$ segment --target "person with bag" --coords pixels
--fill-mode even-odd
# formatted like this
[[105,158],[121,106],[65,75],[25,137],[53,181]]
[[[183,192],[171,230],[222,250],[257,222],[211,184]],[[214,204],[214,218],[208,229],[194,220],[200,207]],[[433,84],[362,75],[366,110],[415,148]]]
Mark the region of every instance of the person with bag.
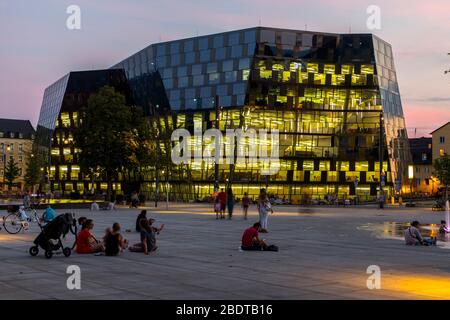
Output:
[[261,191],[260,195],[258,199],[259,212],[261,227],[262,227],[260,232],[263,233],[267,233],[268,231],[268,219],[269,213],[270,211],[273,215],[273,210],[266,192],[265,189],[261,189]]
[[259,239],[259,233],[261,230],[261,223],[256,221],[253,226],[245,230],[242,237],[241,244],[241,249],[244,251],[278,251],[278,247],[274,245],[268,245],[264,239]]

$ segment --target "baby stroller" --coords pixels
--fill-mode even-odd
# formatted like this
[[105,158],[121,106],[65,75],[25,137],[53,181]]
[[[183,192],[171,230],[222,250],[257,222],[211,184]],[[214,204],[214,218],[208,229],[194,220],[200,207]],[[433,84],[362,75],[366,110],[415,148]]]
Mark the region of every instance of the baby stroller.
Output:
[[[40,246],[45,252],[45,256],[48,260],[53,256],[53,252],[58,250],[62,248],[62,253],[68,258],[71,254],[72,249],[69,247],[64,247],[61,238],[62,236],[63,238],[70,232],[76,235],[76,221],[72,213],[65,213],[60,215],[43,227],[41,225],[41,232],[36,238],[33,243],[36,244],[29,249],[30,255],[35,256],[38,254]],[[53,240],[58,240],[55,244]]]

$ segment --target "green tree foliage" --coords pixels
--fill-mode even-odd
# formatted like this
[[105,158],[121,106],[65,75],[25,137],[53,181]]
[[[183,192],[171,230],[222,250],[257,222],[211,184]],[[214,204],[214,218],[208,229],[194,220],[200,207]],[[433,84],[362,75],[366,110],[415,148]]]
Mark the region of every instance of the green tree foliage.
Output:
[[20,169],[11,157],[6,166],[4,176],[5,176],[5,180],[9,190],[11,190],[12,186],[14,185],[14,181],[20,176]]
[[446,153],[444,156],[434,160],[433,166],[434,168],[434,172],[435,176],[439,179],[440,183],[446,188],[446,199],[448,196],[448,189],[450,185],[450,156]]
[[80,166],[82,171],[92,176],[98,172],[108,183],[107,194],[109,200],[112,192],[112,182],[117,179],[119,173],[139,167],[139,161],[143,158],[136,153],[141,147],[138,139],[145,139],[141,133],[143,118],[141,112],[138,108],[126,105],[126,100],[124,95],[115,91],[113,87],[105,86],[89,98],[87,107],[82,112],[80,125],[74,135],[77,144],[80,148],[79,159]]
[[26,159],[27,166],[24,177],[25,185],[31,188],[31,191],[34,191],[34,187],[39,184],[44,180],[44,174],[42,169],[45,164],[40,153],[36,152],[35,148],[33,146],[33,151],[27,154],[27,161]]

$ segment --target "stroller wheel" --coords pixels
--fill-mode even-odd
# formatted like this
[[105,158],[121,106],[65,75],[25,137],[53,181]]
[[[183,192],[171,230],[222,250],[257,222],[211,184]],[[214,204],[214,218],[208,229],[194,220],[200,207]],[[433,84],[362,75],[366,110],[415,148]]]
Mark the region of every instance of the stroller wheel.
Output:
[[63,253],[65,257],[69,257],[71,254],[71,249],[72,248],[66,247],[63,249]]
[[30,248],[29,251],[29,252],[31,256],[36,256],[38,254],[39,250],[40,249],[36,246],[34,246]]
[[45,251],[45,257],[48,259],[52,258],[53,254],[53,252],[51,251]]

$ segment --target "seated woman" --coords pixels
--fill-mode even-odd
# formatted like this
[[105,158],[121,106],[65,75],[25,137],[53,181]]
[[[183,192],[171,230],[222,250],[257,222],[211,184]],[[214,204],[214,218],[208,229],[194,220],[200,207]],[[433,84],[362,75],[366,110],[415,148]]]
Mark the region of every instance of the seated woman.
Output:
[[115,256],[117,255],[125,249],[128,245],[128,241],[125,239],[123,237],[120,233],[120,226],[118,223],[114,223],[110,231],[105,235],[104,239],[105,251],[105,255],[108,256]]
[[76,250],[78,254],[103,252],[104,248],[103,244],[97,240],[91,232],[94,226],[93,220],[87,219],[84,223],[84,227],[79,233],[76,240]]
[[130,251],[135,252],[144,252],[147,256],[151,252],[157,250],[156,243],[156,239],[155,234],[159,234],[159,232],[163,229],[164,225],[159,228],[151,227],[155,219],[146,220],[148,219],[140,219],[140,234],[141,242],[136,244],[129,248]]

